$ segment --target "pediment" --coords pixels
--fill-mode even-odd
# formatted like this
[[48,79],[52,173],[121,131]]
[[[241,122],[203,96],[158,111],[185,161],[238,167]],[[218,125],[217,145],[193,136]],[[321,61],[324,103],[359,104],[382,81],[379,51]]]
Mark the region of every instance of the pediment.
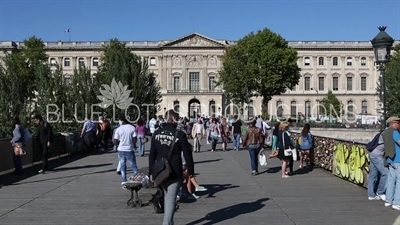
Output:
[[215,40],[202,35],[197,33],[193,33],[191,34],[183,37],[169,42],[163,45],[163,47],[227,47],[227,42],[226,44],[220,41]]

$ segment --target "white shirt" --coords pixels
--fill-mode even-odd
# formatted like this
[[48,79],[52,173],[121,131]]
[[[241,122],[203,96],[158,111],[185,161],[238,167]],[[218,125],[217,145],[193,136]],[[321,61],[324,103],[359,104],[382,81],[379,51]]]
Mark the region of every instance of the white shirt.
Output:
[[119,140],[119,144],[117,150],[120,151],[133,151],[134,149],[134,145],[133,138],[137,136],[136,129],[135,127],[129,124],[125,124],[127,125],[122,125],[119,127],[117,129],[113,138]]
[[153,119],[150,120],[149,123],[150,132],[153,134],[155,131],[155,125],[157,124],[157,120],[153,118]]
[[196,132],[197,134],[201,134],[202,132],[202,125],[200,124],[196,124]]
[[264,120],[263,122],[263,133],[266,134],[267,134],[267,130],[271,128],[270,127]]

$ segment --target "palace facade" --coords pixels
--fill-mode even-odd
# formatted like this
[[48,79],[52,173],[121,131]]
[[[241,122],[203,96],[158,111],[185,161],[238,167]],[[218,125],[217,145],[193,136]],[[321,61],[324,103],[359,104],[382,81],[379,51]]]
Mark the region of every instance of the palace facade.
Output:
[[[301,77],[298,85],[278,96],[274,96],[268,106],[269,115],[289,116],[303,115],[307,118],[314,117],[320,113],[317,106],[319,101],[331,90],[343,104],[345,110],[350,114],[379,115],[380,106],[376,88],[379,81],[379,71],[375,68],[373,50],[369,41],[290,41],[289,45],[298,51],[298,64],[301,69]],[[215,87],[215,82],[218,77],[218,72],[222,65],[220,59],[226,47],[235,44],[236,41],[216,40],[197,33],[193,33],[178,39],[170,41],[126,41],[126,46],[139,56],[148,60],[150,71],[155,73],[162,88],[162,94],[163,98],[160,104],[161,112],[173,108],[187,116],[219,114],[223,112],[227,114],[233,114],[238,112],[237,107],[230,104],[229,94],[219,87]],[[101,47],[108,42],[45,42],[50,65],[62,65],[65,75],[64,82],[69,84],[74,69],[81,64],[91,68],[93,74],[95,74],[100,63]],[[262,97],[252,97],[249,105],[244,106],[244,115],[252,116],[261,114]],[[0,45],[0,50],[10,50],[24,44],[10,41],[2,41]]]

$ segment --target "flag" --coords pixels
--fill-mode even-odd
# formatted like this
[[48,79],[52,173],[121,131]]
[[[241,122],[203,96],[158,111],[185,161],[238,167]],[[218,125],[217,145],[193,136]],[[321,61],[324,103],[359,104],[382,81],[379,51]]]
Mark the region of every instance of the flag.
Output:
[[68,29],[63,32],[65,33],[69,33],[69,29]]

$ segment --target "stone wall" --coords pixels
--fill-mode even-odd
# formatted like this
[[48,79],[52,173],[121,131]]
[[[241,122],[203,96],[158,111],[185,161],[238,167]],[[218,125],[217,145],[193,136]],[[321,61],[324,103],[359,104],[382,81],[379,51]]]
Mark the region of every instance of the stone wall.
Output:
[[[329,171],[334,175],[353,183],[365,187],[367,187],[369,168],[369,154],[365,147],[365,144],[326,137],[318,136],[314,135],[314,148],[312,153],[314,165]],[[300,134],[292,131],[292,138],[295,144]]]
[[[78,143],[79,143],[79,137],[78,133],[74,132],[72,133],[58,133],[54,134],[54,142],[49,153],[49,158],[58,157],[62,155],[80,150]],[[0,173],[9,170],[14,169],[13,160],[13,149],[10,143],[10,139],[0,139]],[[27,154],[22,156],[22,160],[23,166],[29,166],[41,161],[41,153],[38,148],[38,144],[36,141],[36,137],[34,137],[29,141],[26,144],[25,150]]]
[[[321,136],[337,139],[339,139],[348,140],[356,142],[367,143],[374,138],[374,136],[380,131],[377,129],[365,129],[345,128],[311,128],[312,135]],[[299,133],[301,132],[302,128],[292,128],[291,131]]]

